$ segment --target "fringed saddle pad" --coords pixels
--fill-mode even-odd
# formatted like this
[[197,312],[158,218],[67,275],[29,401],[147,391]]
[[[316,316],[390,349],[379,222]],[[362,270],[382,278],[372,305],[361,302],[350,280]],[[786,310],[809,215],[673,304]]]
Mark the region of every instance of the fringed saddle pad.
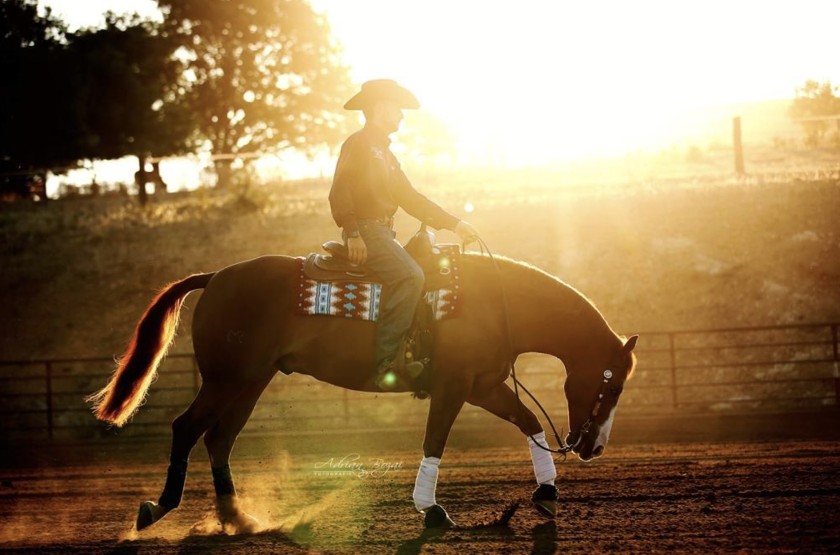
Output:
[[[382,285],[376,282],[351,280],[317,281],[307,278],[303,272],[303,257],[299,261],[298,298],[296,313],[300,315],[326,315],[354,319],[375,321],[379,319],[382,294]],[[432,308],[435,320],[440,320],[457,316],[460,306],[460,273],[457,246],[454,250],[442,249],[435,263],[434,276],[427,268],[427,284],[438,286],[443,284],[445,286],[426,291],[423,298]]]

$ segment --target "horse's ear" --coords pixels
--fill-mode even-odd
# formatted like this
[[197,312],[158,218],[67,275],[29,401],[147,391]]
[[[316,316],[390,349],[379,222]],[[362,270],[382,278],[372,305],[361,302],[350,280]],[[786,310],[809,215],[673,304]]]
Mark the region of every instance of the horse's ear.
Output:
[[633,351],[637,343],[639,336],[637,335],[633,335],[627,340],[622,349],[622,354],[626,355]]

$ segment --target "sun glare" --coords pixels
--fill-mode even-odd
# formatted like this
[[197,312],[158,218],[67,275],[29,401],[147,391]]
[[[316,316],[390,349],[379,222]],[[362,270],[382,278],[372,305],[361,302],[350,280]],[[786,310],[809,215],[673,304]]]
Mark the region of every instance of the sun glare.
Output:
[[[650,0],[631,2],[568,3],[549,0],[525,0],[512,4],[440,0],[414,1],[359,0],[352,2],[321,0],[314,4],[327,13],[334,31],[345,46],[356,81],[392,76],[416,92],[424,109],[445,122],[459,138],[459,161],[495,165],[524,165],[585,157],[616,155],[639,149],[662,148],[698,130],[705,118],[698,108],[736,102],[792,97],[796,87],[807,78],[820,78],[832,65],[820,66],[818,45],[814,45],[812,57],[793,63],[790,42],[805,31],[790,18],[809,19],[808,37],[820,37],[827,11],[840,12],[828,3],[803,1],[795,10],[751,1],[734,3],[717,0],[692,4]],[[729,132],[728,117],[719,121],[723,137]],[[816,40],[830,40],[831,32]],[[790,67],[800,68],[792,76]]]
[[[395,78],[418,95],[422,111],[434,118],[455,138],[455,165],[494,167],[545,166],[570,160],[619,156],[629,152],[729,142],[731,118],[738,114],[733,104],[770,99],[791,99],[797,87],[807,80],[840,82],[835,56],[835,22],[840,19],[840,4],[833,0],[785,0],[769,3],[762,0],[674,2],[670,0],[605,0],[601,2],[561,2],[554,0],[521,0],[515,3],[471,0],[309,0],[329,20],[334,36],[342,45],[355,82],[384,77]],[[161,17],[153,0],[44,0],[75,26],[102,24],[103,10],[139,11],[148,17]],[[260,172],[279,172],[287,178],[332,172],[334,158],[309,160],[302,155],[288,155],[261,164]],[[413,126],[412,114],[407,114],[405,128]]]

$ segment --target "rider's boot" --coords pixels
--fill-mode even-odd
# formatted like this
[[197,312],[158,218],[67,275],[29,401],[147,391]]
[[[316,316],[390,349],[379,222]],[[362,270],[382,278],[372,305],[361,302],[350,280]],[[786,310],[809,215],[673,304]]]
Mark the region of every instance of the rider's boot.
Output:
[[413,380],[423,372],[424,366],[421,362],[413,361],[403,364],[401,368],[395,361],[390,361],[386,359],[378,365],[375,381],[378,388],[383,391],[411,390]]

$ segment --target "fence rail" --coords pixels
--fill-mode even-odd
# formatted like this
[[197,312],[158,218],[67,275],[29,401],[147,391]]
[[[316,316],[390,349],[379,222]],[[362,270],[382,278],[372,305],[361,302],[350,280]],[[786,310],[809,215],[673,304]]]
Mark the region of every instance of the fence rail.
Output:
[[[838,323],[833,323],[669,331],[643,333],[637,352],[640,361],[634,377],[627,382],[621,404],[621,414],[660,415],[679,413],[708,414],[840,410],[840,349],[838,345]],[[0,361],[0,437],[89,437],[118,433],[94,421],[83,397],[103,386],[113,369],[114,360],[108,357]],[[402,396],[386,396],[342,390],[301,375],[279,376],[269,385],[244,432],[402,426],[408,421],[422,426],[427,405]],[[168,432],[171,420],[188,405],[201,383],[193,354],[169,354],[147,401],[130,426],[118,432],[127,435],[154,435]],[[552,413],[559,414],[567,408],[562,392],[563,372],[560,361],[541,355],[523,355],[516,364],[520,377]],[[467,406],[460,419],[474,422],[486,416],[477,409]]]

